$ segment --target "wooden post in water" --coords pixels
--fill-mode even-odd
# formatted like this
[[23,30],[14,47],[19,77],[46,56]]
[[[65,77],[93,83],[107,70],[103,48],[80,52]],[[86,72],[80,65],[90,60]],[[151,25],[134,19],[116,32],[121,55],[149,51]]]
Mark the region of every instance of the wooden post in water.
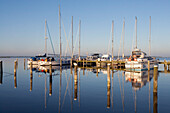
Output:
[[110,63],[108,63],[107,66],[107,108],[110,108],[110,85],[111,87],[110,82]]
[[32,82],[33,78],[32,67],[32,62],[30,62],[30,91],[32,91]]
[[24,60],[24,71],[25,69],[25,58]]
[[77,100],[77,89],[78,81],[77,70],[77,66],[75,66],[74,70],[75,68],[74,73],[74,100]]
[[83,60],[83,70],[84,68],[84,58]]
[[153,113],[157,113],[157,105],[158,107],[157,103],[158,105],[157,100],[157,95],[158,81],[158,67],[156,64],[154,67],[154,73],[153,86]]
[[96,60],[96,67],[98,67],[98,60]]
[[72,66],[73,62],[72,64],[72,59],[71,57],[70,66],[71,68]]
[[17,64],[17,59],[14,63],[14,88],[17,88],[17,83],[16,76]]
[[17,62],[17,66],[16,64],[17,67],[16,68],[18,69],[18,58],[16,60]]
[[150,71],[150,61],[148,59],[148,71]]
[[167,62],[164,58],[164,71],[167,72]]
[[168,71],[170,71],[170,65],[168,65]]
[[2,84],[3,76],[3,63],[4,62],[0,61],[0,84]]

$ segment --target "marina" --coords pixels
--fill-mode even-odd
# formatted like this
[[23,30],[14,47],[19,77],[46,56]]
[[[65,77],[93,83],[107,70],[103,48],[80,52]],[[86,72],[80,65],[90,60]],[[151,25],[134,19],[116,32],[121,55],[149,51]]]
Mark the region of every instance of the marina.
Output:
[[19,0],[15,1],[7,0],[0,0],[0,14],[2,17],[0,20],[0,107],[0,113],[169,113],[170,109],[170,60],[169,43],[170,39],[169,24],[170,1],[158,1],[150,0],[134,1],[126,0],[120,1],[112,0],[108,1],[100,0],[78,0],[74,1],[64,0],[55,0],[51,1],[45,0],[31,0],[27,1]]

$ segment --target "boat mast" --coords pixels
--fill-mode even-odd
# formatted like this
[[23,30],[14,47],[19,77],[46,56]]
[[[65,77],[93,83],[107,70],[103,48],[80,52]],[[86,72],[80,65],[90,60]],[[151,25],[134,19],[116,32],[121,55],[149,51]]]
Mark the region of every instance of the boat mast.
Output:
[[81,19],[79,22],[79,59],[80,61],[80,42],[81,34],[80,33],[81,33],[80,29],[81,30],[80,26],[81,28]]
[[61,17],[60,8],[60,4],[59,7],[59,31],[60,43],[60,66],[62,66],[61,53]]
[[125,30],[125,18],[123,21],[123,46],[122,57],[124,60],[124,42]]
[[72,17],[72,59],[73,57],[73,15]]
[[137,17],[135,17],[135,24],[136,36],[136,45],[135,49],[137,49]]
[[45,53],[47,57],[47,38],[48,40],[47,35],[47,22],[45,18]]
[[149,32],[149,56],[151,56],[151,17],[150,15],[150,19]]
[[112,21],[112,61],[114,59],[113,52],[113,43],[114,39],[113,41],[114,37],[114,21]]

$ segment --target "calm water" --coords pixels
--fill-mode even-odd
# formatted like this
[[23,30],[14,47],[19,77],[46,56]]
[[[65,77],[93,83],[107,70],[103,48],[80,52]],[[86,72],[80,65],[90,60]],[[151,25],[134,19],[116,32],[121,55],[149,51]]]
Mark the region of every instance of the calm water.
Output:
[[[109,77],[106,70],[83,70],[78,67],[77,74],[72,68],[72,75],[70,67],[64,67],[61,72],[60,67],[53,67],[52,74],[51,77],[48,68],[50,67],[34,67],[32,75],[30,73],[29,67],[26,65],[24,69],[24,59],[19,59],[16,75],[14,75],[14,59],[0,59],[3,60],[3,70],[4,68],[3,76],[0,77],[0,113],[22,113],[26,112],[31,113],[43,112],[56,113],[92,113],[96,112],[105,113],[103,112],[112,113],[152,113],[170,113],[170,73],[158,73],[158,81],[157,96],[153,91],[153,71],[147,72],[149,71],[138,73],[132,72],[114,71],[114,73],[111,72]],[[159,70],[163,70],[163,66],[159,66]]]

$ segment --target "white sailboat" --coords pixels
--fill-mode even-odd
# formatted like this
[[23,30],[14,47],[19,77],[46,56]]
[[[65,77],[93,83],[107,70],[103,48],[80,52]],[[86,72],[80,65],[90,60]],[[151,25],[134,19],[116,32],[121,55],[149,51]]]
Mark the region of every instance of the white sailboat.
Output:
[[[147,69],[151,70],[153,69],[155,64],[157,64],[157,60],[152,57],[148,56],[146,56],[146,53],[137,48],[137,16],[135,21],[136,29],[136,46],[134,50],[133,49],[132,54],[129,59],[128,58],[125,64],[125,68],[128,70],[139,71],[149,70]],[[148,65],[149,63],[149,67]]]
[[61,23],[60,18],[61,20],[60,6],[59,7],[59,29],[60,37],[59,35],[60,39],[60,59],[55,59],[52,57],[48,57],[44,60],[40,60],[38,63],[38,65],[43,66],[50,66],[48,65],[56,66],[69,65],[70,64],[70,60],[64,59],[62,59],[61,54]]

